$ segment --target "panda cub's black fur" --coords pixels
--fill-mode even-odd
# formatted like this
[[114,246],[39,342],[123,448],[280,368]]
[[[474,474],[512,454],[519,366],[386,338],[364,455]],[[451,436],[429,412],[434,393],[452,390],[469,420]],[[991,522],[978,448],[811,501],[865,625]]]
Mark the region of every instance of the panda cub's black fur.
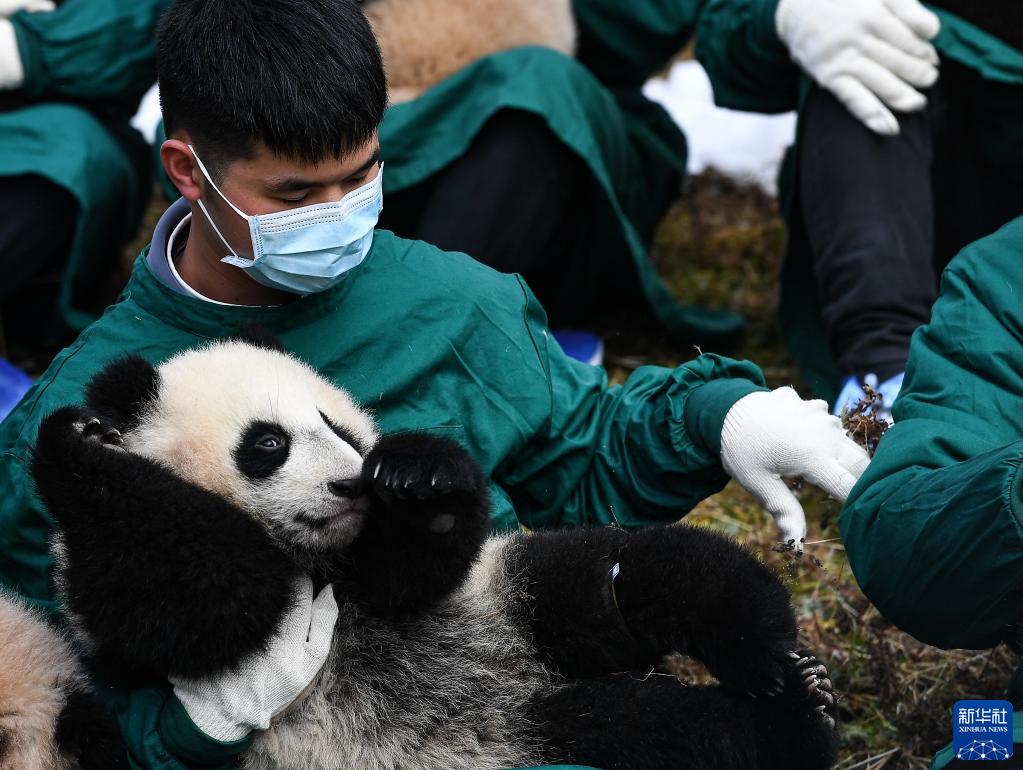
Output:
[[[112,364],[89,386],[87,406],[60,409],[42,423],[32,469],[40,493],[57,522],[57,579],[67,615],[97,667],[129,684],[214,674],[264,645],[288,609],[292,582],[302,570],[333,587],[340,611],[330,656],[312,690],[252,742],[240,761],[246,768],[423,768],[480,770],[546,763],[575,763],[604,768],[808,768],[830,768],[836,754],[835,705],[828,673],[809,653],[795,649],[797,629],[786,591],[772,572],[727,538],[694,527],[594,528],[488,538],[487,482],[471,457],[455,443],[419,432],[378,437],[372,421],[347,395],[283,352],[234,340],[181,354],[155,368],[135,357]],[[688,687],[669,677],[647,675],[673,650],[703,661],[721,685]]]

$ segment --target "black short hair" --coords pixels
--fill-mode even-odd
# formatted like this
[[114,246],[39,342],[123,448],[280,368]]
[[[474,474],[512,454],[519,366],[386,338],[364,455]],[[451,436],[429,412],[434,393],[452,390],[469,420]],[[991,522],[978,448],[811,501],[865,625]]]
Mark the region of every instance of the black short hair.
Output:
[[329,157],[344,158],[367,144],[381,121],[388,100],[381,52],[367,20],[355,0],[176,0],[164,15],[157,30],[157,62],[161,101],[167,134],[182,128],[191,134],[207,167],[216,177],[230,161],[251,156],[258,141],[264,143],[274,154],[314,163]]

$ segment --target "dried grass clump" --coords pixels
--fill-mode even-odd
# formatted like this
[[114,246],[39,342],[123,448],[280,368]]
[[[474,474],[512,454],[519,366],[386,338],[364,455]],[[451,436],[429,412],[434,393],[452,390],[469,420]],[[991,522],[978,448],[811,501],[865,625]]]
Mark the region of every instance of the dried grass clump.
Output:
[[866,396],[851,408],[843,407],[841,415],[842,424],[846,431],[847,435],[863,447],[871,458],[874,456],[879,442],[890,426],[887,421],[879,417],[877,413],[883,402],[883,396],[867,384],[862,386]]

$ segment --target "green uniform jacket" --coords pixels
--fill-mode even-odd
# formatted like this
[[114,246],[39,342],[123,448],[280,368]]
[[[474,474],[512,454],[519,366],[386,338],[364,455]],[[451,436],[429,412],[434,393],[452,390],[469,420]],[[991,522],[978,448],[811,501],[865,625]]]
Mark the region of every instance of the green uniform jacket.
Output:
[[895,424],[880,443],[877,454],[848,499],[839,521],[851,567],[864,592],[887,618],[922,641],[944,648],[984,648],[996,645],[1023,616],[1023,395],[1023,221],[1021,217],[991,236],[968,247],[946,269],[930,324],[919,329],[913,338],[905,383],[894,408]]
[[677,196],[686,165],[686,139],[665,111],[642,95],[641,86],[691,40],[704,6],[703,0],[674,0],[670,2],[622,2],[618,0],[574,0],[573,7],[579,31],[579,54],[576,60],[545,48],[522,48],[496,54],[473,63],[411,102],[390,107],[381,128],[382,155],[386,161],[385,192],[399,191],[423,181],[460,157],[489,118],[507,108],[542,116],[554,134],[586,163],[606,197],[607,215],[592,222],[599,233],[592,239],[609,253],[594,256],[596,264],[625,259],[634,266],[638,287],[664,328],[688,339],[699,339],[708,334],[730,335],[739,330],[742,319],[730,313],[679,306],[657,275],[646,250],[668,206]]
[[[333,289],[275,308],[222,307],[177,294],[155,278],[142,254],[121,299],[61,353],[0,430],[0,582],[45,609],[55,611],[50,581],[51,560],[47,548],[52,522],[32,490],[27,468],[40,419],[61,405],[81,401],[87,379],[111,359],[133,351],[156,363],[183,349],[227,335],[240,323],[259,323],[279,335],[286,347],[373,410],[383,431],[425,429],[463,442],[491,479],[494,531],[617,522],[626,527],[676,520],[727,481],[720,462],[720,434],[725,414],[737,399],[764,386],[757,367],[708,354],[674,370],[654,367],[639,368],[624,384],[609,388],[604,370],[568,359],[549,335],[543,311],[519,277],[499,274],[463,255],[447,253],[379,230],[368,258]],[[169,688],[104,691],[117,714],[136,768],[227,767],[246,743],[223,745],[205,738],[193,727]]]
[[[779,0],[708,0],[698,33],[697,56],[708,71],[714,90],[715,100],[720,106],[747,111],[774,113],[797,109],[811,82],[790,59],[788,52],[777,36],[774,19]],[[831,354],[818,302],[811,256],[805,235],[795,171],[799,146],[788,154],[779,184],[789,240],[782,275],[780,318],[789,350],[799,364],[806,381],[819,396],[831,400],[838,393],[839,373]],[[933,9],[941,18],[941,31],[934,42],[941,55],[970,67],[991,81],[1023,85],[1023,53],[944,10]],[[1016,103],[982,104],[976,110],[982,117],[983,151],[1006,167],[1011,166],[1023,173],[1023,87]]]
[[57,305],[64,321],[74,328],[83,328],[92,318],[73,305],[73,290],[86,291],[116,259],[116,248],[134,234],[152,183],[152,159],[144,139],[128,124],[143,94],[155,80],[154,31],[158,18],[171,0],[66,0],[57,10],[47,13],[17,13],[11,18],[25,72],[25,85],[10,97],[28,106],[0,112],[0,176],[37,174],[68,190],[78,202],[79,212],[72,249]]
[[[641,86],[691,40],[705,3],[701,0],[623,2],[619,0],[573,0],[580,39],[578,59],[541,47],[525,47],[502,52],[476,61],[412,101],[389,107],[379,131],[385,164],[385,196],[425,181],[462,156],[487,121],[501,110],[516,110],[541,116],[561,142],[585,162],[606,198],[606,215],[594,218],[594,242],[608,253],[594,255],[595,265],[627,260],[635,269],[636,286],[664,327],[686,340],[707,339],[709,335],[732,335],[742,327],[742,318],[730,312],[679,306],[658,276],[646,250],[669,204],[677,197],[686,165],[686,139],[663,108],[642,96]],[[167,193],[172,201],[178,194],[170,188]],[[623,287],[625,297],[638,294]]]

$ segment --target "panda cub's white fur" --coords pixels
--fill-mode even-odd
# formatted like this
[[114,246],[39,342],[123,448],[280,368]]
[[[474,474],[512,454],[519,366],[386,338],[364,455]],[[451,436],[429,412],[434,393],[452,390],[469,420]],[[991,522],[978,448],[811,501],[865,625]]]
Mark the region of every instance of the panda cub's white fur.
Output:
[[[334,531],[295,526],[296,514],[334,516],[338,499],[324,483],[326,479],[359,476],[362,460],[357,448],[341,439],[325,422],[325,418],[344,427],[353,438],[367,448],[376,442],[377,432],[371,416],[356,405],[348,394],[334,387],[311,368],[293,357],[244,344],[220,341],[198,350],[185,351],[160,366],[160,393],[140,419],[138,427],[124,436],[124,449],[154,459],[192,483],[228,499],[243,510],[269,512],[275,519],[266,523],[295,544],[311,550],[330,549]],[[238,473],[233,457],[238,438],[247,425],[257,419],[282,426],[292,438],[287,471],[257,483]]]
[[504,571],[509,549],[517,547],[514,539],[492,538],[461,589],[432,612],[403,624],[383,623],[360,613],[354,605],[342,602],[331,654],[310,696],[275,722],[269,730],[258,734],[241,761],[250,770],[345,770],[417,768],[423,770],[489,770],[537,764],[541,761],[540,749],[526,739],[526,704],[537,692],[550,686],[548,674],[535,659],[535,651],[515,620],[511,602],[517,593]]
[[78,767],[77,762],[61,753],[56,742],[58,720],[65,705],[69,686],[87,686],[87,680],[66,639],[51,627],[37,614],[12,597],[0,593],[0,766],[6,770],[63,770]]
[[576,44],[576,28],[570,0],[371,0],[364,8],[379,42],[385,66],[391,103],[398,103],[412,99],[469,64],[488,55],[522,46],[542,46],[573,56]]

